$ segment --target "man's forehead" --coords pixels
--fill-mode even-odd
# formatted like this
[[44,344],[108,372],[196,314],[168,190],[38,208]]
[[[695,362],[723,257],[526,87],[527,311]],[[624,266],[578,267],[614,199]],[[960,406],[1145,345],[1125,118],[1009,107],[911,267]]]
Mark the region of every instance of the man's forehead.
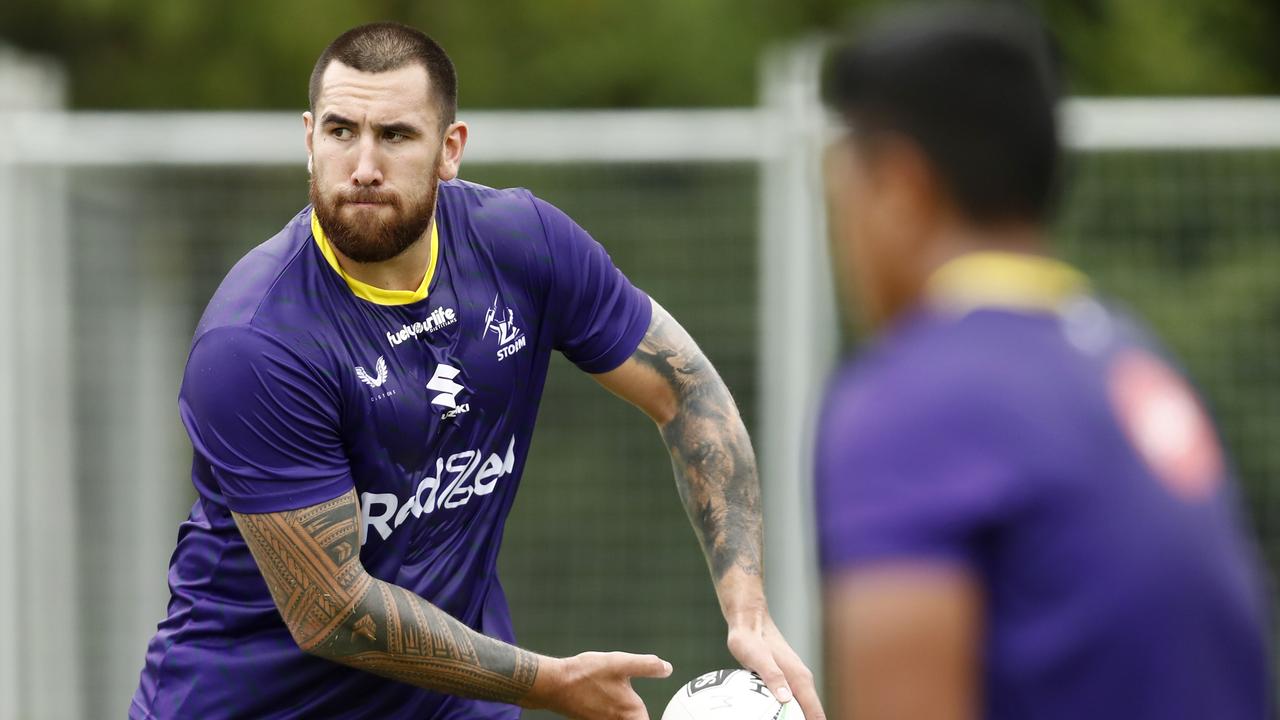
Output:
[[389,120],[391,115],[403,119],[418,119],[426,122],[436,114],[429,100],[429,78],[425,68],[416,62],[397,69],[378,73],[363,72],[336,61],[332,61],[323,76],[316,108],[317,118],[323,118],[328,111],[356,121],[371,120]]

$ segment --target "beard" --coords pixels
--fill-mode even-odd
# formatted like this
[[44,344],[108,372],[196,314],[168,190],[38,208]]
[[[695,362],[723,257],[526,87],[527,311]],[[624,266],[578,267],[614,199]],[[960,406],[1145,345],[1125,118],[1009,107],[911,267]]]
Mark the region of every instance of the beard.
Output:
[[[368,187],[336,191],[331,197],[321,192],[313,174],[309,183],[309,196],[316,215],[331,245],[348,258],[357,263],[377,263],[395,258],[420,239],[429,227],[434,213],[439,180],[434,174],[429,178],[427,190],[422,196],[407,204],[398,193]],[[384,203],[381,210],[356,208],[357,218],[345,219],[342,211],[348,204],[360,202]]]

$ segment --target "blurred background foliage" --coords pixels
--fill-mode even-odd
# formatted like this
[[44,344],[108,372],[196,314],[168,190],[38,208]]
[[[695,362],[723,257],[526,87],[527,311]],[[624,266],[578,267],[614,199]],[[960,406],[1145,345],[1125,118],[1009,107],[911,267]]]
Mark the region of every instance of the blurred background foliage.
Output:
[[[375,20],[394,19],[425,29],[445,46],[459,67],[463,108],[514,108],[730,106],[755,104],[758,62],[763,49],[781,41],[840,26],[885,0],[494,0],[463,2],[384,0],[336,3],[312,0],[8,0],[0,4],[0,39],[27,51],[56,57],[68,68],[74,108],[283,109],[305,105],[305,79],[317,55],[332,38],[353,25]],[[1046,17],[1068,62],[1076,95],[1274,94],[1280,91],[1280,3],[1275,0],[1039,0],[1029,3]]]

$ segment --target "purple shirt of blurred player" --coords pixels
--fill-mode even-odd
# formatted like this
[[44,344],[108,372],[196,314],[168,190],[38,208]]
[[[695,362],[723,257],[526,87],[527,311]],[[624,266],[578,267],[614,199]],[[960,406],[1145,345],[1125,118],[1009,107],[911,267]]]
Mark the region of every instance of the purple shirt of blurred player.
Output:
[[859,569],[906,564],[956,569],[975,578],[983,596],[982,715],[993,720],[1063,719],[1262,720],[1269,716],[1269,676],[1264,603],[1254,548],[1243,532],[1235,489],[1211,424],[1191,390],[1141,331],[1091,297],[1080,274],[1051,259],[975,252],[943,265],[927,286],[924,305],[896,320],[860,360],[845,365],[832,380],[821,422],[816,468],[821,565],[828,578]]
[[[520,708],[443,695],[303,653],[289,633],[231,513],[267,513],[312,506],[356,489],[360,503],[361,563],[372,576],[408,589],[482,634],[511,642],[515,635],[495,566],[505,524],[524,468],[551,355],[557,349],[586,372],[601,373],[619,366],[636,349],[652,317],[650,300],[618,271],[603,248],[562,212],[523,190],[496,190],[458,180],[440,183],[431,264],[420,292],[384,291],[345,277],[309,207],[273,238],[248,254],[226,277],[197,328],[180,395],[181,414],[195,450],[191,477],[199,496],[181,530],[169,571],[170,601],[167,616],[151,641],[130,718],[361,718],[516,719]],[[250,374],[233,370],[227,354],[248,352]],[[409,634],[397,642],[420,642]]]

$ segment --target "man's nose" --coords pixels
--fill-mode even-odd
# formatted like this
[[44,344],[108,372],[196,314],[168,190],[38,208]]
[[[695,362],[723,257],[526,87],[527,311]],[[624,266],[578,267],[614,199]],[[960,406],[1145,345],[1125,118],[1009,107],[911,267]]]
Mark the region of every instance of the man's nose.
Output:
[[381,184],[383,180],[376,143],[365,140],[361,142],[356,166],[351,177],[352,184],[358,186],[373,186]]

